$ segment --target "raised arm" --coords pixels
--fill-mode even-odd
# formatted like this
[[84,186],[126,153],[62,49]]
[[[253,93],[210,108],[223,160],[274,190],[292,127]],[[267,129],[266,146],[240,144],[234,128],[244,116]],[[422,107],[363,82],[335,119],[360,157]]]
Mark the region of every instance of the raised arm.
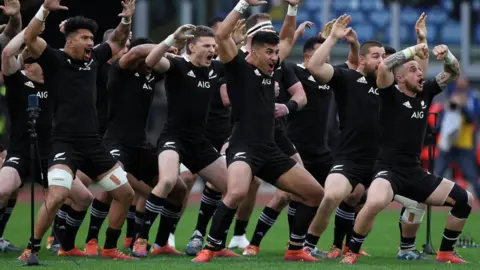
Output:
[[329,82],[332,78],[334,74],[334,68],[330,64],[326,63],[329,56],[333,48],[337,41],[345,36],[346,28],[351,19],[349,15],[344,14],[337,19],[333,25],[330,35],[326,39],[324,43],[316,50],[307,65],[307,68],[319,83],[324,84]]
[[[417,44],[419,44],[423,43],[428,45],[427,40],[427,32],[426,23],[427,15],[423,12],[415,24],[415,29],[417,37]],[[429,60],[429,55],[427,54],[425,59],[421,59],[417,57],[415,59],[419,64],[424,74],[427,74],[428,70]]]
[[460,73],[460,66],[458,61],[455,56],[451,53],[446,45],[437,45],[433,50],[433,54],[436,56],[437,60],[444,60],[444,70],[435,77],[437,83],[442,90],[446,88],[451,82],[459,77]]
[[7,76],[13,74],[22,67],[20,65],[15,56],[20,49],[24,42],[24,31],[22,31],[11,40],[3,50],[2,55],[2,73]]
[[393,71],[393,67],[400,65],[416,56],[421,59],[424,59],[428,53],[428,46],[422,43],[405,49],[394,54],[385,59],[378,67],[378,73],[376,81],[378,88],[385,88],[391,86],[395,81]]
[[120,23],[114,31],[107,42],[110,46],[112,51],[112,55],[116,55],[119,51],[123,50],[128,39],[130,34],[132,17],[135,11],[135,0],[122,0],[123,11],[118,15],[123,18]]
[[350,51],[348,57],[348,59],[346,63],[350,69],[352,69],[356,70],[359,64],[359,56],[360,44],[358,40],[358,37],[356,33],[352,28],[348,28],[346,31],[345,41],[350,45]]
[[301,23],[297,28],[294,35],[293,44],[295,44],[298,40],[300,38],[304,35],[306,27],[310,29],[314,24],[313,23],[309,21],[304,21],[306,22]]
[[5,0],[4,5],[0,7],[4,14],[10,18],[4,30],[0,35],[0,44],[1,48],[5,48],[8,42],[18,34],[22,29],[22,23],[20,11],[20,4],[19,0]]
[[154,47],[154,48],[146,58],[146,65],[151,68],[160,73],[163,73],[169,70],[170,66],[169,60],[164,57],[165,54],[173,44],[187,40],[194,37],[191,35],[186,35],[185,32],[189,30],[194,30],[196,26],[187,24],[178,28],[174,33],[170,35],[163,41]]
[[155,44],[142,44],[131,49],[124,55],[119,59],[119,64],[120,68],[124,69],[128,69],[128,67],[129,67],[138,60],[142,58],[146,58],[153,49],[155,46]]
[[279,48],[280,50],[279,55],[279,59],[282,61],[287,58],[291,51],[295,43],[294,39],[296,28],[296,17],[298,8],[299,0],[284,0],[289,4],[287,14],[279,34],[280,39]]

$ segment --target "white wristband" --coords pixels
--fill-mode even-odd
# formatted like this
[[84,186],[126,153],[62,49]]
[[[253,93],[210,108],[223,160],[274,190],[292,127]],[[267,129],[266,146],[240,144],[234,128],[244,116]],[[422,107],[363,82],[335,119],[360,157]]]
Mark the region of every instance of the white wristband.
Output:
[[288,7],[287,14],[289,16],[295,16],[297,15],[298,5],[294,5],[296,6],[289,5]]
[[132,22],[131,18],[126,19],[128,18],[123,17],[121,21],[122,24],[127,25],[131,24],[131,20]]
[[41,5],[40,8],[36,14],[35,17],[36,18],[41,21],[45,21],[46,18],[45,11],[47,11],[47,16],[48,14],[48,10],[43,7],[45,6]]
[[175,44],[175,40],[173,34],[169,35],[164,41],[164,43],[170,47],[173,46],[174,42]]
[[402,52],[406,58],[407,60],[413,58],[415,55],[415,46],[411,46],[413,47],[410,47],[406,49],[402,50]]
[[450,51],[449,49],[448,53],[444,59],[445,64],[449,64],[453,63],[453,62],[456,58]]
[[234,8],[234,10],[238,11],[239,13],[243,14],[245,10],[249,7],[249,3],[248,2],[244,0],[240,0]]

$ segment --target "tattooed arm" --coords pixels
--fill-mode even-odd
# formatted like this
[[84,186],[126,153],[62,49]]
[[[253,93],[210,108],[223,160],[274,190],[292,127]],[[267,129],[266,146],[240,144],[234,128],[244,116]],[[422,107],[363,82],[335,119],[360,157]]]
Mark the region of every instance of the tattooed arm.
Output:
[[407,61],[412,59],[416,56],[421,59],[427,58],[428,53],[428,49],[427,44],[421,43],[398,52],[392,55],[387,58],[379,65],[378,70],[377,80],[376,80],[378,88],[385,88],[392,85],[394,82],[393,68],[396,66],[401,65]]
[[446,45],[437,45],[433,50],[433,54],[436,56],[437,60],[444,60],[444,70],[435,77],[437,83],[441,89],[445,89],[450,83],[459,77],[460,73],[460,66],[458,61],[452,53],[451,53]]
[[131,27],[131,23],[132,17],[135,11],[135,0],[122,0],[123,12],[119,15],[123,18],[121,22],[114,31],[107,42],[110,46],[112,51],[112,55],[116,55],[117,53],[125,48],[125,45],[130,35]]

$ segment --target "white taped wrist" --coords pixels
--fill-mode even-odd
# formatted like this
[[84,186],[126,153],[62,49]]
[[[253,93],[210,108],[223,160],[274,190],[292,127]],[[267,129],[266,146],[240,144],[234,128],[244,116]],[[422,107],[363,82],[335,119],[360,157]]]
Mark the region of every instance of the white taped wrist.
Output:
[[132,22],[131,18],[127,18],[123,17],[121,21],[122,24],[126,25],[131,24],[131,20]]
[[294,5],[296,6],[289,5],[288,7],[287,14],[289,16],[295,16],[297,15],[298,5]]
[[453,62],[456,58],[450,51],[449,49],[448,53],[444,59],[445,64],[449,64],[453,63]]
[[164,43],[170,47],[173,46],[174,42],[175,44],[175,39],[173,35],[173,34],[169,35],[164,41]]
[[43,7],[45,6],[41,5],[40,8],[36,14],[35,17],[36,18],[41,21],[45,21],[46,17],[45,13],[49,14],[48,13],[48,10]]
[[413,58],[415,55],[415,46],[411,46],[413,47],[410,47],[406,49],[402,50],[402,52],[406,58],[407,60]]
[[239,13],[243,14],[244,12],[249,6],[248,2],[244,0],[240,0],[234,8],[234,10],[238,11]]

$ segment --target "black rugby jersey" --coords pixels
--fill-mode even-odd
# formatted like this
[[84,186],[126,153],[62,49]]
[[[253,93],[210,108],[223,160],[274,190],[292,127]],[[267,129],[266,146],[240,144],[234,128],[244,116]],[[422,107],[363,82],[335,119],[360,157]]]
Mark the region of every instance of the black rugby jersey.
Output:
[[108,77],[109,78],[107,86],[108,92],[108,123],[105,138],[138,146],[144,145],[147,141],[146,134],[146,127],[152,101],[153,101],[155,86],[157,82],[163,79],[163,75],[155,73],[146,75],[131,71],[127,69],[122,69],[119,65],[119,60],[111,65]]
[[209,111],[210,104],[214,91],[220,87],[219,80],[223,75],[218,72],[221,72],[223,64],[218,61],[213,61],[210,67],[196,67],[185,57],[179,58],[175,58],[169,58],[170,64],[169,70],[165,72],[165,84],[167,100],[167,118],[164,129],[162,133],[167,134],[174,134],[194,138],[205,135],[205,128]]
[[434,79],[425,82],[422,92],[413,97],[408,96],[401,92],[395,84],[385,89],[379,89],[380,95],[380,140],[381,146],[378,158],[380,162],[395,164],[420,164],[420,157],[427,125],[428,111],[434,96],[443,91]]
[[108,96],[107,91],[108,75],[111,65],[110,63],[106,62],[102,64],[98,70],[97,79],[97,98],[96,103],[97,113],[99,125],[99,133],[102,137],[105,132],[107,127],[108,117]]
[[358,160],[363,160],[369,164],[373,163],[377,156],[379,147],[378,135],[379,123],[379,93],[376,84],[376,79],[365,76],[357,71],[338,67],[334,67],[334,73],[332,79],[328,83],[335,91],[334,95],[338,108],[340,131],[340,139],[337,151],[335,155],[335,159]]
[[42,67],[45,79],[45,86],[49,91],[52,100],[54,112],[52,135],[57,136],[66,136],[70,138],[83,137],[98,137],[98,119],[96,107],[96,82],[99,66],[109,60],[113,54],[109,43],[103,43],[93,49],[91,59],[87,61],[73,59],[67,54],[61,50],[51,48],[48,44],[42,55],[38,58],[38,62]]
[[28,123],[29,117],[27,110],[28,106],[28,96],[33,94],[37,96],[39,101],[40,112],[36,124],[36,129],[39,146],[42,153],[49,144],[50,133],[52,122],[52,108],[49,95],[50,94],[43,85],[35,82],[26,77],[23,71],[18,71],[8,76],[3,75],[6,88],[6,98],[10,121],[10,146],[21,147],[29,147],[29,127]]
[[222,84],[226,82],[221,80],[218,87],[215,90],[212,97],[210,106],[210,110],[208,116],[206,128],[206,134],[208,138],[222,138],[226,136],[224,135],[230,133],[232,128],[230,116],[230,109],[224,106],[221,98],[220,87],[221,83]]

